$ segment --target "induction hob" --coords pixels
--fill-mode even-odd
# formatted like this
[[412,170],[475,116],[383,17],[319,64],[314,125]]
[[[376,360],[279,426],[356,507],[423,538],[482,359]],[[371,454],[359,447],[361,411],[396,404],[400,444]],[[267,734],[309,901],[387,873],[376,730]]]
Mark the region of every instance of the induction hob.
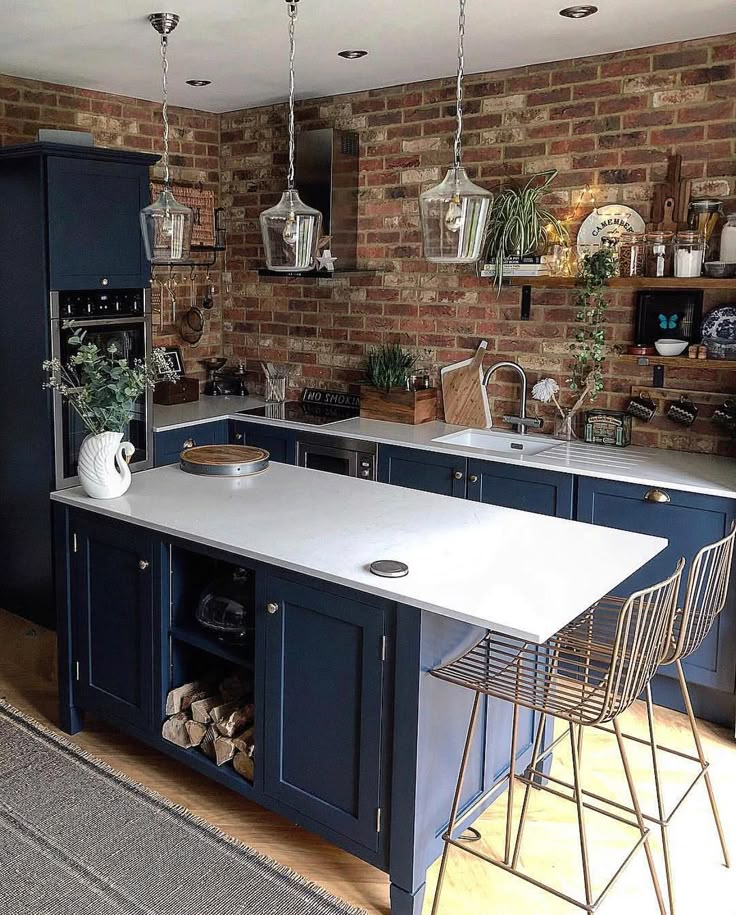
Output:
[[263,406],[240,411],[239,415],[249,415],[308,425],[324,425],[360,416],[359,397],[341,392],[322,391],[317,389],[306,389],[303,393],[300,401],[287,401],[283,403],[268,403]]

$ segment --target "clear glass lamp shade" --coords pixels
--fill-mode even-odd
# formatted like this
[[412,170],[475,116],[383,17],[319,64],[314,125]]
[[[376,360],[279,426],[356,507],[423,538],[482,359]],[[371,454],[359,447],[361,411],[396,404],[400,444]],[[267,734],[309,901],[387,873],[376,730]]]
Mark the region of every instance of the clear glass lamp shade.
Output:
[[471,182],[464,167],[451,167],[442,183],[421,194],[420,199],[420,208],[424,255],[428,261],[436,263],[470,264],[478,261],[481,257],[486,228],[493,198],[491,193]]
[[140,220],[146,255],[149,261],[154,264],[170,264],[188,260],[190,253],[194,214],[191,209],[179,203],[169,189],[165,187],[155,202],[140,212]]
[[279,272],[291,272],[306,271],[314,268],[319,238],[321,234],[322,214],[304,203],[295,189],[285,191],[277,205],[260,214],[260,223],[268,269]]

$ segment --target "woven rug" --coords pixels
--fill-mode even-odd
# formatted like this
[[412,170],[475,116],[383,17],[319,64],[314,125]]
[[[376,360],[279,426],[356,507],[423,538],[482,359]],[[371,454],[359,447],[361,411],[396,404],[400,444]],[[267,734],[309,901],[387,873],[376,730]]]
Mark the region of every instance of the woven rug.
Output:
[[202,821],[94,759],[0,700],[0,914],[10,915],[247,915],[360,915],[361,910],[349,906],[270,859],[230,839]]

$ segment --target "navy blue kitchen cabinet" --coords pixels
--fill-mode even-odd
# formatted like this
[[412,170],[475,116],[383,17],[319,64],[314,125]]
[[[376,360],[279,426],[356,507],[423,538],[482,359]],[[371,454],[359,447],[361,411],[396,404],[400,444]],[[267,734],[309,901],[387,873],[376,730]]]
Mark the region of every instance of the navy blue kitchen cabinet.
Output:
[[76,704],[86,710],[91,710],[131,724],[145,731],[153,730],[154,715],[153,664],[156,623],[154,618],[155,568],[153,540],[145,530],[137,529],[132,537],[130,527],[116,525],[91,515],[79,515],[71,517],[69,529],[71,545],[71,598],[74,608],[73,630]]
[[267,606],[265,674],[265,793],[373,851],[378,849],[380,822],[383,687],[384,667],[384,608],[382,602],[366,598],[365,602],[269,572],[265,587]]
[[[638,589],[648,587],[670,574],[679,558],[684,556],[689,564],[700,548],[725,536],[736,516],[736,504],[731,500],[673,490],[661,491],[653,487],[580,477],[578,485],[578,501],[577,520],[625,530],[659,536],[669,540],[669,546],[616,589],[617,594],[625,596]],[[736,683],[736,592],[733,581],[729,600],[701,647],[683,663],[688,682],[733,694]],[[676,676],[675,666],[661,667],[659,673],[672,677]],[[651,501],[660,492],[669,500],[664,502]],[[684,578],[680,598],[684,597],[686,584]]]
[[381,482],[427,492],[464,498],[466,494],[466,482],[467,460],[450,454],[404,448],[388,445],[379,445],[378,480]]
[[271,460],[292,465],[296,464],[296,436],[293,430],[278,426],[230,419],[229,444],[247,445],[264,449],[269,452]]
[[150,268],[145,256],[140,228],[139,211],[150,203],[149,180],[149,159],[141,163],[99,161],[91,158],[76,158],[54,156],[47,159],[48,204],[48,230],[50,285],[52,289],[143,288],[149,285]]
[[178,463],[181,452],[190,448],[206,445],[214,445],[227,444],[227,420],[219,420],[214,422],[197,424],[159,432],[155,434],[155,466],[161,466]]
[[473,459],[469,459],[467,470],[467,495],[469,499],[489,504],[567,519],[573,518],[573,499],[574,477],[571,475]]

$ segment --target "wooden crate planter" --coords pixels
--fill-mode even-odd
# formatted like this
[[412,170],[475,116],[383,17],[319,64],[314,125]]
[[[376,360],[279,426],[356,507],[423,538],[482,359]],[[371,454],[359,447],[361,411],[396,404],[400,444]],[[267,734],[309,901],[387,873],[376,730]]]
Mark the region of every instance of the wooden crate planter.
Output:
[[362,386],[360,416],[364,418],[409,424],[419,424],[436,420],[437,414],[437,389],[431,388],[412,392],[402,388],[395,388],[385,391],[369,386]]

